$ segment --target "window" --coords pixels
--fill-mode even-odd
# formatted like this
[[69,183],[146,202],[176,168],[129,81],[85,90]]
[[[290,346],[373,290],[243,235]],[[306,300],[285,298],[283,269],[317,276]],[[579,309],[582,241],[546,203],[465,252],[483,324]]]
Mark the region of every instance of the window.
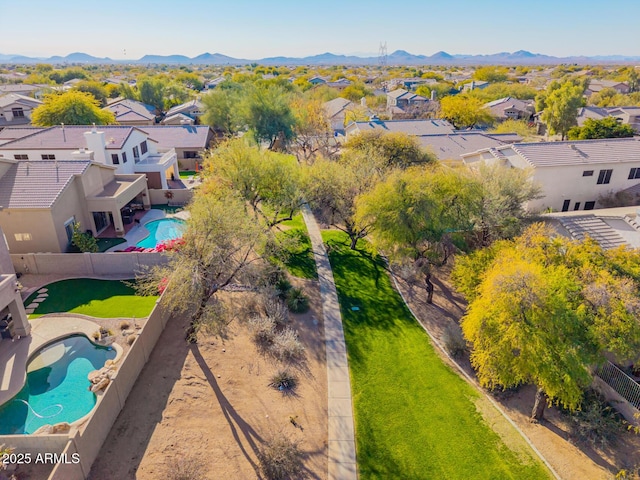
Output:
[[639,179],[640,177],[640,168],[631,168],[630,171],[628,178],[629,179]]
[[126,152],[123,152],[122,155],[122,162],[125,163],[127,162],[127,159]]
[[148,142],[144,141],[140,144],[140,148],[143,155],[148,151],[147,143]]
[[111,154],[112,163],[115,165],[119,164],[120,163],[118,154]]
[[595,206],[595,201],[587,201],[589,202],[585,202],[585,210],[593,210]]
[[72,217],[64,223],[64,228],[68,239],[68,243],[71,244],[73,236],[75,221],[75,217]]
[[14,154],[14,159],[17,160],[28,160],[29,158],[27,154]]
[[12,113],[14,117],[20,117],[24,118],[25,117],[23,109],[20,107],[16,108],[12,108]]
[[185,151],[184,154],[184,158],[197,158],[197,152],[195,151]]
[[32,239],[32,237],[30,233],[16,233],[15,235],[14,233],[15,240],[19,242],[24,241],[31,241]]
[[565,212],[569,210],[569,208],[571,201],[569,200],[564,200],[562,208],[562,212]]
[[581,202],[576,202],[574,206],[574,211],[576,211],[580,209]]
[[138,161],[140,156],[139,154],[139,150],[137,146],[134,146],[133,148],[133,152],[134,160]]
[[611,169],[607,169],[603,170],[600,170],[598,180],[597,179],[597,184],[609,184],[613,170]]
[[41,156],[42,160],[55,160],[55,155],[51,154],[42,154]]
[[582,176],[584,177],[593,176],[594,172],[593,170],[586,170],[588,171],[583,171]]

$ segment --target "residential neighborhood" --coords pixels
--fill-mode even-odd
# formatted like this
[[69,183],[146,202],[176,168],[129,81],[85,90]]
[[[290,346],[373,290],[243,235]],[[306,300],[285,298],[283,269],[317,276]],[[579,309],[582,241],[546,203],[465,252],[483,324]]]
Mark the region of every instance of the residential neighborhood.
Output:
[[[386,5],[287,5],[283,3],[186,7],[117,1],[98,12],[94,6],[69,5],[64,8],[1,6],[1,18],[26,18],[40,29],[5,39],[0,58],[0,480],[208,480],[224,478],[277,480],[468,479],[638,480],[640,476],[640,57],[636,24],[640,6],[582,4],[580,18],[568,6],[504,5],[504,22],[496,22],[497,9],[461,4],[454,8],[411,1],[396,10]],[[188,28],[158,34],[165,20]],[[500,35],[477,35],[486,25],[499,25]],[[382,32],[379,22],[393,10],[395,20]],[[428,22],[424,29],[410,28],[408,18]],[[193,22],[208,17],[207,28]]]

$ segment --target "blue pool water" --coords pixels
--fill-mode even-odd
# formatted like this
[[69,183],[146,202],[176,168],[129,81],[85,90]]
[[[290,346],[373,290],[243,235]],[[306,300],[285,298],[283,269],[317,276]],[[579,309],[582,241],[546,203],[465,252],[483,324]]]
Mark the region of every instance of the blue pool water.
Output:
[[137,246],[145,248],[155,248],[157,245],[167,241],[182,237],[186,223],[180,220],[170,218],[152,221],[145,224],[144,226],[151,234],[136,244]]
[[41,349],[32,357],[27,366],[27,378],[25,386],[15,397],[0,407],[0,434],[30,434],[43,425],[77,421],[92,410],[96,402],[96,395],[89,391],[90,382],[87,377],[88,373],[104,366],[105,360],[115,358],[116,354],[115,350],[95,345],[85,337],[77,335],[65,338]]

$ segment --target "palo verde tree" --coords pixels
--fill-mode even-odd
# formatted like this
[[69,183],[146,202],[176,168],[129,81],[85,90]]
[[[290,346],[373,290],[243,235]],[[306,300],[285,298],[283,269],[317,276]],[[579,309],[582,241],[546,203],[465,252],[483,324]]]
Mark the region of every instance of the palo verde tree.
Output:
[[356,202],[356,224],[360,226],[368,225],[375,234],[375,243],[395,261],[406,259],[412,261],[415,267],[424,274],[428,296],[427,301],[431,303],[433,291],[430,265],[444,265],[454,250],[452,240],[455,235],[463,235],[473,228],[472,218],[477,204],[478,192],[477,184],[467,175],[454,170],[439,166],[412,167],[404,171],[395,172],[379,183],[370,191],[360,196]]
[[584,105],[583,92],[585,87],[579,82],[570,80],[562,84],[556,82],[552,82],[547,89],[547,91],[536,98],[536,107],[538,111],[542,110],[541,118],[549,128],[550,133],[555,134],[560,134],[562,140],[564,140],[570,128],[577,125],[578,109]]
[[295,134],[295,117],[290,106],[290,94],[280,85],[273,84],[248,86],[244,98],[242,118],[257,142],[267,142],[269,150],[283,149]]
[[463,333],[472,346],[471,361],[482,385],[491,388],[508,388],[527,383],[533,383],[538,389],[531,419],[542,420],[547,400],[571,409],[579,408],[584,390],[592,383],[591,367],[604,360],[604,351],[624,360],[637,360],[640,347],[638,276],[640,261],[634,253],[623,249],[607,252],[590,239],[578,242],[554,236],[552,228],[536,223],[513,241],[500,241],[488,248],[457,259],[452,278],[457,287],[469,300],[468,310],[461,323]]
[[253,215],[263,221],[268,229],[292,218],[302,204],[301,181],[301,170],[294,156],[263,150],[256,146],[249,145],[245,139],[239,138],[226,141],[208,154],[204,161],[206,177],[215,178],[233,191],[246,202]]
[[67,125],[90,125],[94,123],[99,125],[114,124],[115,118],[112,112],[100,109],[98,101],[89,93],[74,90],[70,90],[62,94],[54,93],[45,96],[43,103],[32,112],[32,124],[36,126],[48,126],[59,125],[63,123]]
[[477,125],[490,125],[494,122],[494,118],[489,109],[483,108],[483,103],[475,97],[461,94],[462,95],[450,96],[441,99],[441,117],[447,120],[457,128],[464,129],[473,127]]
[[372,155],[379,159],[385,161],[383,167],[388,168],[407,168],[411,166],[421,165],[429,163],[435,163],[437,159],[433,154],[423,149],[415,138],[401,132],[396,132],[388,133],[377,131],[363,132],[350,138],[344,146],[345,152],[352,152],[357,154]]
[[631,125],[619,123],[615,117],[607,117],[599,120],[595,119],[586,119],[582,127],[574,127],[569,130],[567,135],[569,140],[603,139],[606,138],[619,138],[632,137],[635,135],[635,131]]

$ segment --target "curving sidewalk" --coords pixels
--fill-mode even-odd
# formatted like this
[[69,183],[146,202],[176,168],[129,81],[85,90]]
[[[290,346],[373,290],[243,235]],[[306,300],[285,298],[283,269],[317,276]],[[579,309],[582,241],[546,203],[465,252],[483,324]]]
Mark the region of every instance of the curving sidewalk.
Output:
[[303,217],[310,237],[318,274],[323,311],[327,365],[328,397],[328,479],[333,480],[357,480],[357,471],[353,411],[350,380],[344,335],[337,293],[329,259],[323,243],[319,228],[308,206],[304,205],[302,209]]

